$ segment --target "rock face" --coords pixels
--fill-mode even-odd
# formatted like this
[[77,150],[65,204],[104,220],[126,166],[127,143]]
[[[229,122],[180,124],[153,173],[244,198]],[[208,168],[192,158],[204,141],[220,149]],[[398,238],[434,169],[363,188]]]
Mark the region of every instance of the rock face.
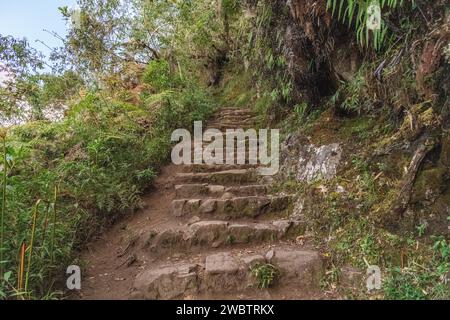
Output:
[[289,176],[294,177],[297,181],[306,182],[311,182],[317,179],[321,179],[328,180],[334,178],[337,172],[342,156],[342,149],[340,145],[336,143],[318,146],[315,145],[302,143],[301,139],[295,136],[289,136],[284,143],[282,147],[282,151],[281,160],[282,160],[281,173],[283,177]]
[[342,150],[338,143],[320,146],[308,145],[300,149],[297,170],[297,175],[296,177],[298,181],[305,181],[310,182],[319,178],[327,180],[333,178],[336,174],[337,168],[341,160]]

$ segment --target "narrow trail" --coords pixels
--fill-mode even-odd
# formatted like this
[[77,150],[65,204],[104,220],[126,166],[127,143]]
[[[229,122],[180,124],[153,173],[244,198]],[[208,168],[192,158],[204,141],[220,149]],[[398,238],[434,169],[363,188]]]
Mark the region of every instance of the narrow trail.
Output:
[[[258,176],[255,165],[251,164],[240,165],[169,165],[163,168],[155,183],[153,191],[144,198],[144,209],[116,224],[88,247],[80,256],[85,261],[82,288],[78,298],[85,299],[320,299],[322,295],[319,284],[324,268],[320,254],[303,239],[304,226],[301,219],[290,215],[293,197],[286,194],[273,194],[267,179]],[[224,132],[228,128],[249,128],[254,122],[254,116],[250,110],[244,109],[224,108],[219,110],[208,124],[208,128],[216,128]],[[258,289],[259,282],[250,269],[271,263],[278,273],[269,289]]]

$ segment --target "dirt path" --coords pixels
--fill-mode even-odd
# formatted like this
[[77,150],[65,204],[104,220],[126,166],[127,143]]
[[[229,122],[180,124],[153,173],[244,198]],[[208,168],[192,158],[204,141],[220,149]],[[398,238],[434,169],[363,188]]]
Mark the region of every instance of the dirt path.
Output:
[[[319,253],[299,239],[303,230],[301,222],[290,216],[291,195],[280,194],[272,195],[270,187],[257,173],[257,166],[248,164],[231,166],[217,165],[213,166],[201,165],[181,166],[169,165],[163,168],[155,183],[154,189],[144,199],[144,209],[116,224],[99,239],[88,246],[81,256],[84,260],[82,290],[77,297],[83,299],[291,299],[316,299],[321,297],[319,282],[323,269],[322,261]],[[250,110],[236,109],[221,109],[208,125],[221,130],[251,126],[254,118]],[[257,277],[250,270],[270,263],[276,267],[276,276],[270,289],[259,290]]]
[[163,168],[154,185],[154,189],[143,198],[145,208],[139,211],[114,225],[97,240],[88,245],[87,249],[82,252],[81,259],[85,262],[83,278],[83,286],[79,297],[83,299],[127,299],[130,294],[130,289],[133,279],[139,272],[147,259],[139,260],[139,250],[135,250],[140,235],[150,228],[170,228],[174,222],[169,215],[171,202],[174,198],[173,183],[176,173],[180,171],[180,166],[170,165]]

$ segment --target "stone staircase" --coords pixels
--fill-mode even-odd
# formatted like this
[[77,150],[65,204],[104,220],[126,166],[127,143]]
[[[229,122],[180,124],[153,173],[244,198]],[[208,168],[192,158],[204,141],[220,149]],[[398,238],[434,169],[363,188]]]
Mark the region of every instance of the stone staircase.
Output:
[[[170,206],[169,219],[175,221],[170,228],[164,227],[150,230],[143,235],[144,253],[152,258],[152,262],[145,265],[136,277],[132,286],[132,298],[144,299],[212,298],[229,297],[261,298],[261,292],[277,297],[304,298],[319,290],[319,281],[323,271],[322,259],[319,253],[306,244],[295,241],[305,232],[301,218],[290,216],[293,199],[292,195],[284,194],[274,194],[267,178],[258,176],[256,164],[228,165],[224,164],[208,165],[204,164],[184,165],[176,175],[173,185],[174,197]],[[247,109],[226,108],[219,111],[207,127],[223,130],[230,128],[250,128],[255,120],[252,112]],[[258,288],[258,281],[252,273],[252,268],[270,263],[280,272],[270,289],[263,291]]]

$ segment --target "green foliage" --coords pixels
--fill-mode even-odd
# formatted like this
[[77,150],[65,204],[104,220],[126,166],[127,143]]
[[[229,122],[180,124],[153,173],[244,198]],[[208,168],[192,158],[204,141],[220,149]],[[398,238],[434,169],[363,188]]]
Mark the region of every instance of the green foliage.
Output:
[[46,118],[46,114],[51,115],[56,118],[55,114],[62,114],[67,103],[78,96],[80,90],[85,84],[79,75],[71,71],[67,71],[60,75],[46,74],[28,74],[7,82],[4,86],[0,88],[0,111],[2,111],[2,115],[0,119],[4,121],[12,118],[13,119],[25,121],[34,120],[42,120]]
[[72,71],[66,71],[59,74],[54,74],[42,73],[44,62],[41,54],[34,49],[30,47],[26,39],[21,40],[10,37],[4,37],[0,35],[0,73],[8,76],[2,82],[0,89],[0,121],[5,122],[36,120],[45,119],[45,114],[52,113],[48,110],[54,111],[63,109],[64,103],[75,96],[83,85],[83,81],[79,75]]
[[[4,246],[5,224],[4,218],[5,218],[6,205],[7,173],[8,159],[6,153],[6,131],[1,132],[1,136],[3,151],[2,149],[3,155],[3,166],[2,189],[2,203],[0,217],[0,282],[4,275],[4,252],[3,250]],[[6,277],[4,281],[7,281]]]
[[241,2],[237,0],[221,0],[221,7],[224,12],[224,14],[230,15],[234,15],[239,13],[241,8]]
[[152,60],[148,65],[143,75],[143,82],[149,84],[158,91],[169,89],[170,87],[175,85],[173,77],[171,75],[170,68],[168,62],[164,60]]
[[302,103],[300,104],[296,104],[294,107],[294,112],[298,121],[300,123],[304,120],[308,113],[308,104],[306,103]]
[[440,238],[435,241],[433,248],[435,253],[433,259],[425,266],[413,261],[408,267],[404,268],[395,267],[388,270],[388,276],[386,280],[383,284],[383,289],[387,299],[419,300],[430,299],[447,299],[450,295],[450,288],[448,284],[450,273],[450,262],[449,258],[450,250],[450,245],[444,238]]
[[[415,6],[415,0],[334,0],[327,0],[327,6],[331,11],[333,15],[337,16],[338,20],[350,26],[354,26],[356,33],[357,39],[361,46],[368,47],[371,40],[373,48],[378,51],[382,49],[389,35],[389,28],[383,18],[389,15],[393,11],[405,5],[406,2],[410,2],[413,9]],[[380,28],[375,30],[370,30],[367,23],[368,19],[372,12],[369,10],[371,5],[376,5],[380,7],[382,11],[382,15],[380,23]]]
[[253,66],[248,71],[261,89],[261,94],[270,99],[272,105],[291,103],[294,88],[292,78],[287,69],[285,57],[283,50],[285,37],[285,30],[277,25],[278,22],[286,18],[283,11],[277,11],[277,3],[273,1],[265,0],[258,2],[254,9],[256,14],[252,17],[247,17],[243,15],[238,22],[237,36],[240,47],[236,54],[236,58],[246,62],[247,66]]
[[279,274],[278,270],[274,265],[270,264],[259,264],[251,268],[251,272],[253,276],[257,279],[259,288],[264,289],[269,288],[274,282]]
[[15,74],[16,76],[30,73],[43,68],[43,57],[38,51],[31,47],[27,39],[18,39],[11,36],[5,36],[0,34],[0,72],[5,72]]
[[[88,239],[115,215],[122,214],[141,207],[141,193],[150,186],[160,166],[166,162],[171,147],[170,134],[176,128],[189,127],[193,119],[202,120],[212,112],[213,102],[207,93],[193,82],[177,88],[158,102],[159,106],[156,110],[144,108],[103,97],[98,93],[90,93],[70,108],[64,121],[51,123],[42,121],[31,122],[12,128],[8,135],[5,155],[8,162],[8,179],[6,187],[6,200],[0,202],[7,205],[4,214],[5,223],[4,242],[2,248],[5,261],[2,265],[9,279],[0,283],[0,291],[3,296],[46,297],[55,297],[53,284],[63,268],[73,262],[75,248]],[[24,242],[29,246],[33,234],[33,250],[27,251],[27,261],[29,261],[28,288],[18,286],[19,249]],[[38,200],[41,205],[35,205]]]
[[351,81],[342,84],[336,92],[331,98],[331,103],[340,109],[350,113],[356,113],[360,114],[364,111],[368,111],[370,101],[365,94],[366,92],[366,80],[364,70],[364,68],[361,68]]

